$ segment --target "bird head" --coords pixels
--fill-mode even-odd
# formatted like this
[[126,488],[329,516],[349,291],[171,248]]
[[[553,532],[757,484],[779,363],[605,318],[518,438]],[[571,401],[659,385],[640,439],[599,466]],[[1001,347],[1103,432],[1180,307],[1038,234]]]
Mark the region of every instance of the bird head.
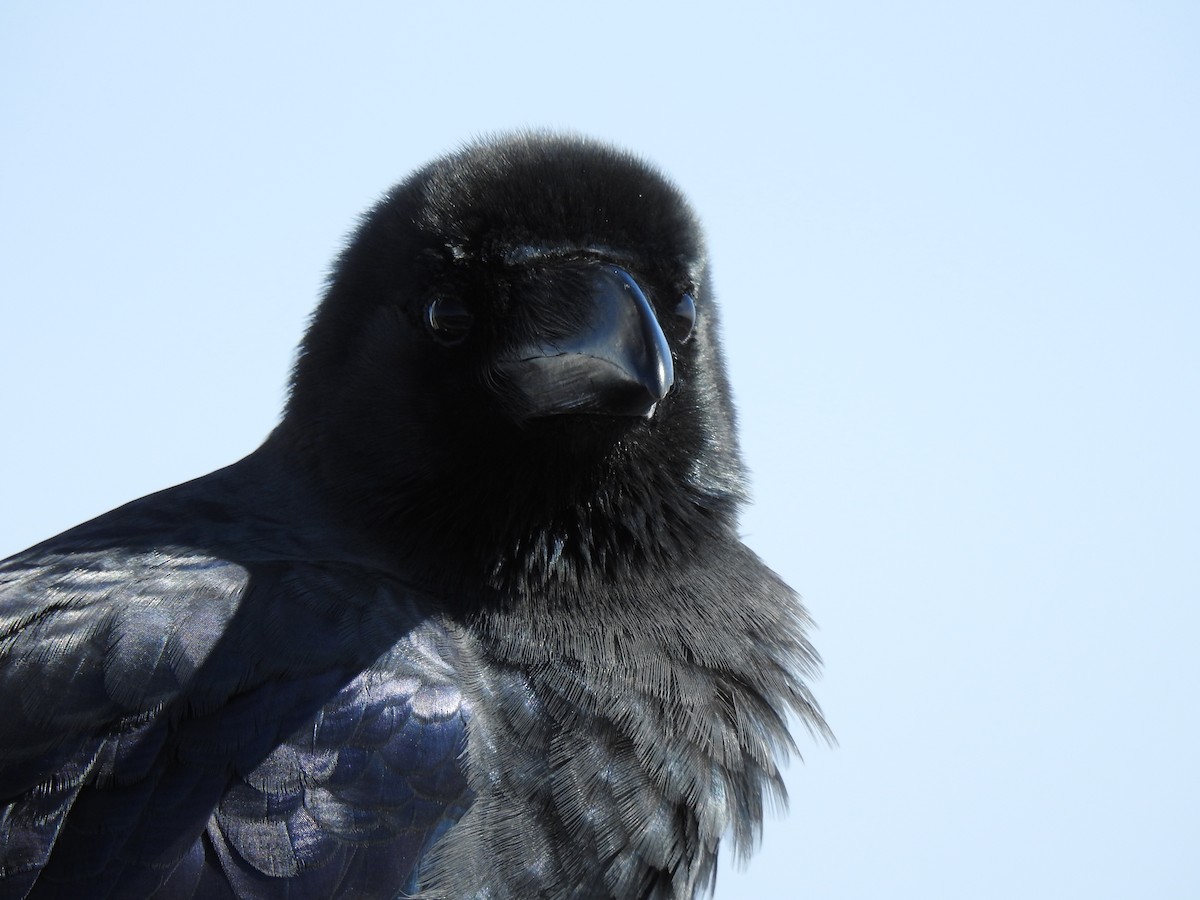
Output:
[[733,528],[744,485],[702,238],[695,216],[677,189],[650,165],[611,147],[575,137],[526,134],[473,144],[426,166],[391,191],[367,214],[338,261],[301,348],[283,427],[338,508],[390,537],[408,555],[459,567],[495,586],[525,590],[625,569],[690,548],[706,534]]

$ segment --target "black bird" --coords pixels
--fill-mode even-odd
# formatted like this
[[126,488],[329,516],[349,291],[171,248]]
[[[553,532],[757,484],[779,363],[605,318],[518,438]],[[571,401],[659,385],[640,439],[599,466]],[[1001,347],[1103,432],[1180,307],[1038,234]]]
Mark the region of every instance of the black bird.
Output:
[[120,507],[0,563],[0,898],[691,898],[711,889],[721,840],[747,854],[759,832],[765,802],[784,793],[776,762],[789,750],[788,715],[823,734],[822,716],[801,679],[816,666],[798,599],[738,538],[735,521],[746,490],[700,230],[681,194],[650,166],[615,149],[573,137],[523,135],[475,144],[420,169],[369,212],[337,263],[300,351],[283,420],[258,450],[232,466]]

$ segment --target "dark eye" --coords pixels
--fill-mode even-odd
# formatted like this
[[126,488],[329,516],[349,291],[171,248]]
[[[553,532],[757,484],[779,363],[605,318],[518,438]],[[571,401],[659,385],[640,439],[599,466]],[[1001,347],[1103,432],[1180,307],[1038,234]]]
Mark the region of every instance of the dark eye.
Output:
[[673,314],[677,319],[682,336],[681,340],[685,342],[689,339],[696,321],[696,312],[695,301],[690,293],[683,293],[673,310]]
[[426,311],[426,322],[436,340],[447,346],[458,344],[465,339],[473,323],[474,316],[460,300],[452,297],[439,297],[430,303]]

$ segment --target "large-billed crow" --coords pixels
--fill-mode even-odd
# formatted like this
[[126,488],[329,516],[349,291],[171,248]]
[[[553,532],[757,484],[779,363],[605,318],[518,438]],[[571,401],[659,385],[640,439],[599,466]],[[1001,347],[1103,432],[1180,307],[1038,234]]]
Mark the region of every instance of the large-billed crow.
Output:
[[474,145],[420,169],[369,212],[338,262],[302,345],[284,418],[260,449],[230,467],[128,504],[0,563],[0,897],[325,898],[691,898],[711,887],[721,840],[745,854],[757,838],[765,800],[783,792],[776,761],[790,748],[789,714],[820,733],[826,726],[801,679],[817,661],[804,636],[805,615],[790,589],[739,541],[735,522],[745,487],[700,229],[680,193],[651,167],[619,151],[576,138],[523,135]]

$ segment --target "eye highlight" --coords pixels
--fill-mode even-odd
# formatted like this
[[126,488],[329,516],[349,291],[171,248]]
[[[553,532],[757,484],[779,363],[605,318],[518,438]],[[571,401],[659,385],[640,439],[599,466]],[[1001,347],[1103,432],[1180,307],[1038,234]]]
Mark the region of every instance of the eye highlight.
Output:
[[475,317],[461,301],[453,297],[440,297],[433,300],[426,309],[426,323],[434,338],[440,343],[446,346],[452,346],[460,343],[467,337]]
[[694,328],[697,313],[694,299],[690,293],[683,293],[672,311],[682,334],[681,341],[686,342],[690,337]]

